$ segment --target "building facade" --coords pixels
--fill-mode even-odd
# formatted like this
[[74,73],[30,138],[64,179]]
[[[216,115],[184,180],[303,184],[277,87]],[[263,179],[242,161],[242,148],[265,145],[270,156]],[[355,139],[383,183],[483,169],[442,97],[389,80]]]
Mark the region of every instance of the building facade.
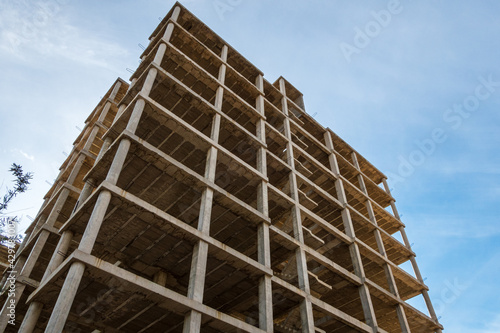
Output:
[[[83,129],[19,249],[14,270],[18,272],[15,297],[5,294],[7,274],[4,274],[0,331],[10,332],[394,332],[442,332],[431,302],[384,175],[330,129],[319,125],[305,110],[302,93],[282,77],[272,83],[263,78],[264,74],[177,2],[152,34],[130,85],[118,78],[90,115]],[[429,312],[424,314],[405,301],[422,294]],[[410,261],[415,274],[404,271],[399,265]],[[404,243],[393,237],[399,233]]]

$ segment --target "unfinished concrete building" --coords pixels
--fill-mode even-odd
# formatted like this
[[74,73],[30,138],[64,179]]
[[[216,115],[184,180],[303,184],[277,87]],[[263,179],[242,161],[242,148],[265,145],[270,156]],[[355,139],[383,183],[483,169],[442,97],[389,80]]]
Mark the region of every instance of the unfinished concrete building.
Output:
[[[305,112],[301,93],[282,77],[270,84],[257,68],[177,2],[153,33],[130,85],[118,78],[91,114],[59,174],[17,254],[16,295],[9,298],[5,292],[8,284],[4,274],[0,331],[15,332],[415,332],[442,332],[434,311],[384,175],[327,127],[323,127]],[[422,294],[430,315],[424,314],[405,302]],[[7,322],[11,300],[16,304],[14,325]],[[409,260],[414,268],[413,276],[399,267]],[[393,237],[400,232],[404,244]]]

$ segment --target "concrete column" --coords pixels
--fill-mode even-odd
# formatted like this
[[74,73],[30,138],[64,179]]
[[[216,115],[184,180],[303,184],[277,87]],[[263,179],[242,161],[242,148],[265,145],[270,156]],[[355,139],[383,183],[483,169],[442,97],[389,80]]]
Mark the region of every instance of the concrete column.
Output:
[[[360,278],[363,283],[358,289],[365,319],[365,322],[372,328],[373,332],[377,332],[378,326],[368,286],[364,282],[366,278],[359,248],[356,242],[354,242],[349,245],[349,250],[355,274]],[[324,135],[327,148],[331,151],[329,159],[330,165],[330,170],[339,177],[335,182],[335,185],[338,199],[343,206],[342,212],[341,213],[345,231],[345,234],[350,237],[353,241],[356,239],[355,232],[350,213],[347,207],[348,204],[342,179],[340,177],[340,169],[338,165],[332,140],[331,135],[327,130]]]
[[[68,298],[68,293],[73,291],[64,287],[77,281],[71,277],[76,273],[75,268],[68,273],[61,294],[58,299],[58,303],[56,303],[56,307],[59,306],[57,311],[55,307],[52,316],[47,327],[47,332],[61,332],[72,302],[73,302],[73,297]],[[35,262],[38,258],[39,254],[49,235],[48,231],[43,230],[39,237],[32,252],[29,257],[30,262],[27,262],[28,266],[23,267],[23,274],[28,276],[33,268]],[[42,308],[41,303],[35,302],[30,305],[28,313],[23,322],[23,330],[29,332],[33,330],[39,315]],[[50,214],[45,223],[50,226],[53,226],[69,194],[69,189],[63,189],[60,194]],[[85,159],[85,155],[80,155],[73,168],[67,182],[73,184],[78,174]],[[89,148],[98,132],[98,127],[94,127],[88,139],[84,148]],[[63,321],[61,322],[59,315],[63,314],[67,311]],[[62,245],[66,245],[67,237],[64,237]],[[80,265],[86,267],[80,263],[74,263],[72,267]],[[75,294],[78,287],[79,279],[74,292]],[[39,241],[42,245],[38,247]],[[47,270],[45,274],[50,274]],[[33,253],[36,248],[37,252]],[[70,301],[69,305],[65,304]],[[58,255],[57,252],[53,255]],[[58,318],[53,319],[54,316]]]
[[209,188],[205,188],[202,193],[201,201],[200,206],[200,210],[198,224],[198,229],[204,233],[209,234],[211,213],[213,198],[213,190]]
[[177,5],[174,9],[174,10],[170,19],[173,21],[177,21],[180,14],[180,12],[181,8],[178,6]]
[[[43,225],[47,220],[47,216],[45,215],[40,215],[35,219],[36,223],[31,233],[28,238],[27,243],[29,243],[33,240],[31,239],[36,236],[37,232]],[[24,249],[24,246],[23,249],[18,250],[17,254],[19,255],[19,254],[23,253]]]
[[[205,178],[210,181],[213,182],[215,181],[215,175],[217,159],[217,155],[218,151],[215,147],[211,147],[208,151],[206,163]],[[218,138],[218,134],[217,132],[217,136]]]
[[[226,66],[223,62],[219,68],[218,79],[221,85],[217,88],[215,100],[214,105],[217,110],[222,110],[223,96],[224,89],[222,85],[225,83]],[[225,44],[222,49],[221,56],[222,60],[225,62],[227,59],[228,48]]]
[[[14,303],[14,312],[16,308],[21,296],[23,293],[26,286],[26,285],[21,283],[15,282],[15,293],[14,297],[7,297],[0,312],[0,332],[5,332],[6,329],[9,324],[8,323],[9,319],[10,319],[7,315],[9,314],[11,309],[8,307],[13,305]],[[17,278],[17,274],[16,273],[15,278]]]
[[69,247],[73,238],[73,232],[66,229],[62,234],[52,256],[50,261],[44,274],[41,281],[42,282],[49,277],[52,273],[64,260],[66,258]]
[[[438,322],[438,319],[431,301],[429,296],[427,290],[422,290],[422,295],[426,304],[429,313],[431,317],[434,321]],[[409,258],[416,277],[418,281],[424,284],[424,282],[415,257],[413,255]],[[403,239],[404,243],[407,248],[411,250],[411,245],[409,241],[404,227],[402,225],[399,230]],[[400,216],[396,207],[394,199],[390,203],[395,217],[400,221]],[[383,178],[382,181],[385,189],[388,194],[391,194],[391,192],[387,182],[387,178]],[[439,328],[436,332],[442,332]]]
[[108,149],[112,142],[112,138],[110,137],[106,137],[104,140],[103,144],[95,161],[96,164],[100,159],[101,159],[104,154]]
[[[80,140],[74,143],[73,149],[72,150],[69,155],[71,159],[74,156],[71,156],[74,151],[76,145],[77,145],[81,142],[87,137],[88,137],[88,133],[90,135],[91,130],[92,132],[92,126],[88,124],[86,124],[82,132],[83,132],[83,135],[79,136],[80,138]],[[68,165],[70,164],[69,162]]]
[[110,100],[114,101],[117,95],[122,84],[122,82],[121,81],[117,81],[113,88],[113,89],[109,97]]
[[93,179],[89,179],[85,182],[84,186],[81,191],[78,199],[72,212],[72,216],[75,213],[81,203],[85,202],[86,199],[91,195],[94,188],[95,188],[94,181]]
[[105,214],[112,196],[110,192],[106,190],[100,192],[88,223],[79,245],[78,249],[82,251],[90,254],[98,234],[100,228],[102,224]]
[[[295,252],[297,267],[297,274],[300,289],[310,295],[310,289],[306,254],[303,248],[304,242],[300,205],[294,159],[294,151],[292,143],[292,139],[290,123],[288,116],[288,104],[286,96],[285,80],[280,79],[280,91],[282,95],[282,105],[283,113],[287,116],[284,121],[284,133],[287,139],[287,160],[292,170],[289,177],[291,197],[295,202],[291,209],[291,213],[294,235],[295,239],[301,243],[301,247],[297,248]],[[312,308],[312,304],[310,300],[306,298],[302,302],[300,306],[300,311],[302,327],[302,332],[314,332],[314,318]]]
[[228,46],[226,45],[225,44],[222,48],[221,55],[221,60],[222,58],[223,62],[226,62],[227,61],[228,53]]
[[31,303],[26,313],[22,323],[19,329],[19,333],[29,333],[33,332],[36,326],[39,317],[43,308],[43,304],[39,302],[34,302],[32,303]]
[[308,275],[307,260],[306,255],[302,247],[296,249],[296,251],[295,256],[296,254],[297,272],[298,278],[299,288],[309,294],[311,293],[310,288]]
[[137,82],[137,78],[133,78],[130,85],[129,84],[128,92]]
[[[45,222],[49,226],[54,226],[56,221],[59,216],[60,212],[68,197],[70,193],[70,189],[65,188],[61,190],[59,197],[58,197],[54,206]],[[80,171],[83,164],[85,160],[85,155],[81,154],[78,158],[67,180],[67,183],[73,184]]]
[[215,104],[214,105],[216,109],[220,111],[222,108],[222,103],[224,88],[221,86],[220,86],[217,88],[215,100]]
[[63,330],[73,302],[75,297],[85,269],[85,265],[80,262],[74,262],[71,266],[69,270],[56,303],[53,309],[45,331],[47,333],[61,333]]
[[199,333],[201,329],[201,313],[191,310],[186,316],[184,321],[183,332],[184,333]]
[[308,299],[305,299],[301,302],[300,307],[300,312],[302,327],[302,331],[303,333],[307,333],[316,332],[314,322],[314,320],[312,304]]
[[221,118],[220,114],[215,114],[215,115],[213,118],[211,130],[211,139],[216,142],[218,142],[220,130]]
[[[62,235],[43,276],[42,281],[45,279],[61,264],[65,257],[73,236],[72,231],[65,231]],[[34,328],[38,319],[38,317],[44,305],[39,302],[31,303],[23,323],[24,329],[27,332],[31,332]],[[79,198],[75,207],[74,212],[78,206],[78,203],[86,200],[92,191],[92,179],[89,179],[85,184],[80,194]]]
[[37,261],[50,234],[50,232],[46,230],[42,230],[39,235],[36,242],[31,251],[20,273],[22,275],[29,277]]
[[116,185],[117,182],[122,169],[131,144],[130,140],[123,138],[120,142],[114,157],[113,161],[107,174],[106,181],[110,182],[111,184]]
[[[62,235],[41,281],[42,282],[60,265],[66,256],[68,250],[73,236],[73,232],[66,230]],[[27,312],[20,328],[20,332],[27,333],[31,333],[34,329],[38,320],[40,314],[43,308],[43,303],[35,301],[30,304]]]
[[[46,332],[51,332],[58,333],[62,331],[70,311],[71,305],[76,295],[77,290],[83,276],[85,265],[80,262],[74,262],[71,266],[68,273],[47,326]],[[102,191],[99,196],[79,245],[78,249],[83,252],[90,253],[97,237],[100,227],[102,223],[111,198],[111,193],[108,191]],[[60,242],[62,248],[63,241],[67,243],[68,235]]]
[[[257,198],[257,209],[261,212],[266,216],[268,216],[268,184],[266,180],[261,180],[261,181],[258,187]],[[265,176],[267,176],[267,152],[265,148],[262,147],[257,150],[257,167],[258,171],[262,173]]]
[[391,191],[388,185],[387,180],[386,178],[383,178],[382,181],[385,191],[390,195],[391,195]]
[[334,148],[332,139],[331,135],[329,131],[324,132],[324,137],[327,148],[330,150],[329,159],[330,169],[334,174],[338,178],[340,175],[340,171],[335,153],[334,152]]
[[272,291],[272,284],[270,276],[262,276],[259,281],[259,328],[267,332],[273,332],[273,314]]
[[[259,279],[259,328],[267,332],[273,332],[273,321],[272,285],[270,276],[265,275]],[[258,261],[267,267],[271,267],[269,226],[265,223],[261,223],[258,228]]]
[[206,270],[207,263],[208,249],[208,243],[200,241],[194,246],[193,253],[193,257],[190,274],[190,281],[187,296],[192,299],[196,301],[202,302],[203,300],[204,286]]
[[85,182],[84,186],[81,191],[78,200],[79,202],[83,202],[90,196],[92,192],[95,187],[95,183],[94,179],[90,178]]
[[67,199],[70,193],[70,190],[66,188],[63,188],[60,193],[60,194],[55,203],[53,208],[49,214],[49,215],[45,223],[46,225],[50,226],[54,226]]
[[[200,240],[194,245],[192,259],[187,297],[199,302],[203,302],[204,287],[208,254],[208,243]],[[183,332],[190,333],[200,332],[201,326],[201,313],[194,310],[191,310],[185,317]]]
[[[259,328],[267,332],[273,332],[273,323],[272,284],[270,276],[264,275],[259,279]],[[271,268],[269,224],[263,222],[258,227],[258,261],[267,267]],[[257,209],[266,216],[268,216],[268,189],[266,180],[262,180],[258,187],[257,200]],[[257,170],[265,176],[267,175],[267,154],[266,149],[261,147],[257,152]],[[257,137],[260,141],[265,142],[265,120],[259,119],[257,125]],[[256,108],[259,113],[264,114],[264,98],[260,94],[256,99]],[[263,89],[263,78],[260,74],[256,80],[256,86],[262,93]]]
[[174,28],[174,24],[169,22],[166,28],[165,32],[163,36],[163,39],[167,40],[165,41],[170,41]]
[[149,95],[151,91],[155,80],[157,75],[157,69],[153,67],[151,68],[150,68],[141,90],[141,93],[145,96],[149,96]]
[[131,131],[129,132],[135,133],[135,132],[137,128],[145,106],[145,101],[142,99],[138,99],[135,105],[128,122],[127,125],[126,130]]
[[[76,294],[77,289],[83,275],[85,265],[76,261],[71,266],[51,317],[47,328],[47,332],[60,332],[63,328],[68,315],[70,307]],[[79,250],[90,254],[101,226],[107,209],[112,196],[110,192],[103,190],[99,195],[88,223],[79,245]],[[108,172],[106,180],[112,184],[116,184],[130,146],[130,141],[124,138],[120,143],[110,168]],[[134,132],[137,126],[144,107],[144,100],[137,101],[126,129]],[[69,245],[71,234],[67,233],[61,238],[60,242],[61,248]],[[51,262],[55,267],[62,258],[55,256]],[[88,195],[88,191],[84,191],[84,195]]]
[[[377,227],[374,231],[374,235],[377,245],[380,254],[388,261],[388,258],[382,236],[380,232],[371,201],[367,198],[365,205],[371,222]],[[394,295],[399,298],[399,294],[396,282],[394,278],[392,270],[388,263],[384,263],[383,266],[390,292]],[[396,310],[402,333],[410,333],[410,327],[408,323],[404,309],[401,304],[396,304]],[[358,180],[361,190],[365,195],[369,196],[369,195],[359,164],[356,153],[352,152],[352,158],[353,164],[360,173],[358,175]]]
[[91,131],[91,132],[88,137],[82,150],[85,151],[90,152],[90,150],[97,135],[99,131],[99,127],[96,125],[94,125],[94,126]]
[[[43,248],[50,233],[46,230],[42,230],[25,263],[20,272],[16,271],[13,272],[13,275],[16,279],[21,275],[29,277],[40,254]],[[15,281],[15,292],[14,297],[7,297],[3,306],[0,312],[0,332],[4,332],[8,324],[8,319],[7,315],[10,311],[9,307],[13,300],[16,307],[23,293],[26,286],[25,284]]]
[[[120,104],[116,115],[114,119],[113,120],[113,124],[112,124],[113,126],[116,122],[121,116],[127,105],[125,104]],[[131,83],[130,88],[132,85]],[[102,149],[101,150],[102,152]]]
[[112,104],[110,101],[107,101],[104,106],[99,116],[97,121],[102,123],[105,119],[107,115],[108,114]]
[[405,313],[404,308],[401,304],[397,304],[396,306],[396,310],[400,326],[402,333],[411,333],[410,326],[407,320],[406,314]]
[[[194,246],[193,251],[187,297],[199,302],[203,302],[203,298],[205,283],[206,271],[208,255],[208,245],[205,241],[199,240]],[[207,187],[203,191],[201,199],[198,225],[198,229],[204,233],[209,235],[213,197],[213,190]],[[191,310],[185,317],[183,332],[190,333],[200,332],[201,326],[201,315],[198,311]],[[209,182],[215,182],[215,175],[217,160],[217,149],[212,146],[209,150],[207,156],[205,172],[204,176]],[[218,143],[221,119],[219,114],[216,114],[213,119],[211,131],[211,139]]]
[[159,66],[161,66],[162,61],[166,50],[167,46],[165,43],[161,43],[158,48],[157,52],[153,61],[153,62]]

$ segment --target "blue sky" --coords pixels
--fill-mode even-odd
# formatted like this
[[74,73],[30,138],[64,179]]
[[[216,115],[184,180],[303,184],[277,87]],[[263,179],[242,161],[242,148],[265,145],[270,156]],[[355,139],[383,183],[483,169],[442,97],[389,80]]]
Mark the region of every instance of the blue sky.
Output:
[[[497,286],[500,275],[500,227],[497,220],[500,212],[500,133],[500,41],[498,37],[500,4],[493,0],[477,1],[338,1],[190,0],[182,3],[265,73],[265,77],[272,82],[281,74],[303,92],[307,111],[322,124],[331,128],[387,175],[408,233],[437,311],[447,332],[489,333],[500,332],[500,303]],[[174,1],[82,1],[62,0],[26,1],[0,0],[0,97],[2,101],[0,108],[0,182],[3,193],[11,178],[7,171],[13,161],[36,173],[30,191],[18,198],[10,208],[10,214],[22,215],[23,229],[35,215],[45,194],[89,113],[118,76],[127,80],[131,74],[125,68],[136,69],[141,49],[138,44],[147,45],[147,38]]]

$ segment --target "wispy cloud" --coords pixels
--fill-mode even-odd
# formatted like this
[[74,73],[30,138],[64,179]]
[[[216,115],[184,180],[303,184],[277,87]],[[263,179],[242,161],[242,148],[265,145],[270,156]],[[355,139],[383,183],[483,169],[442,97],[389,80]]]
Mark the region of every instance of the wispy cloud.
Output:
[[65,8],[61,1],[49,0],[45,1],[35,1],[31,3],[22,2],[6,1],[5,6],[0,13],[0,52],[15,59],[30,63],[35,57],[44,56],[59,59],[63,59],[87,65],[106,67],[113,67],[114,59],[127,56],[128,51],[116,43],[112,42],[69,23],[64,11]]
[[19,153],[20,154],[27,159],[33,161],[35,160],[35,158],[34,156],[27,153],[21,150],[21,149],[16,148],[11,150],[13,152]]

